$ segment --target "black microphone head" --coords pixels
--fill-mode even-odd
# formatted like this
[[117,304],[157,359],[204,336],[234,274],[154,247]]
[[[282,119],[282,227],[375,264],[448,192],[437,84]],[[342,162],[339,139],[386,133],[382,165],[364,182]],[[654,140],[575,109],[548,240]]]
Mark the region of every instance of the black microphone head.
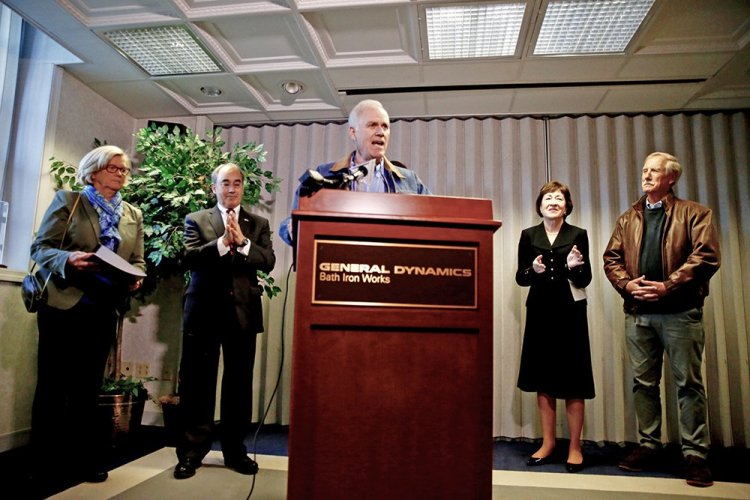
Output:
[[371,169],[375,167],[376,160],[374,158],[353,167],[352,166],[352,171],[351,175],[353,176],[353,180],[361,179],[367,176],[369,171],[368,167]]
[[302,196],[308,196],[317,191],[324,185],[326,180],[321,173],[314,169],[308,169],[299,179],[300,184],[299,193]]

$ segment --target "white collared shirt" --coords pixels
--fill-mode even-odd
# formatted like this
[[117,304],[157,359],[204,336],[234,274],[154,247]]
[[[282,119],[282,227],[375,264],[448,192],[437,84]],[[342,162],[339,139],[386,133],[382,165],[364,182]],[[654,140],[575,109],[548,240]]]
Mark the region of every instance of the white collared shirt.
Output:
[[[387,192],[385,179],[383,171],[384,167],[384,159],[382,158],[374,167],[373,172],[369,172],[365,177],[351,183],[350,190],[355,191],[378,192]],[[350,172],[355,173],[357,169],[351,170],[355,165],[353,156],[350,164]]]

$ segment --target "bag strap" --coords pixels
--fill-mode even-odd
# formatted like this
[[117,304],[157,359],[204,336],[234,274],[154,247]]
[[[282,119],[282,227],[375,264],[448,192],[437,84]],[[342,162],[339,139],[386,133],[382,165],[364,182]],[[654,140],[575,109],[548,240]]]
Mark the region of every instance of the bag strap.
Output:
[[[78,205],[80,201],[82,193],[79,191],[78,196],[68,217],[64,231],[61,240],[59,248],[61,249],[63,245],[65,236],[66,236],[73,216]],[[46,289],[46,287],[51,277],[52,273],[50,272],[45,280],[42,290]],[[29,271],[29,274],[33,273],[34,269],[37,265],[36,261],[34,261]]]

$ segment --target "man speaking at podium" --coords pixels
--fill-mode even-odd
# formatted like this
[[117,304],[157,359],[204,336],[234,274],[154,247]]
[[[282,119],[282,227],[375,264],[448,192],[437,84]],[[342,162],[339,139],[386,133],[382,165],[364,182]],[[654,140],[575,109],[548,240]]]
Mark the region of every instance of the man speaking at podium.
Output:
[[[332,187],[367,192],[432,194],[414,172],[387,159],[386,155],[390,134],[390,124],[389,115],[380,102],[373,100],[362,100],[351,110],[348,120],[348,133],[356,149],[337,161],[323,164],[305,174],[301,178],[292,203],[292,210],[298,209],[300,196],[322,187]],[[280,236],[287,244],[292,245],[291,216],[283,220],[280,227]]]

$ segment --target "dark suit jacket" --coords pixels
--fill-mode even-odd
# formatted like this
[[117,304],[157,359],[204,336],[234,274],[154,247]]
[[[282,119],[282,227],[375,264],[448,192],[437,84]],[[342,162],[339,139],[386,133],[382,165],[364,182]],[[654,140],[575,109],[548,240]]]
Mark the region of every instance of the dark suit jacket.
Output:
[[185,218],[185,251],[184,262],[190,273],[190,281],[186,289],[186,303],[183,320],[183,327],[186,332],[196,332],[215,329],[217,306],[232,300],[242,332],[256,333],[263,331],[263,320],[261,304],[262,287],[258,284],[257,271],[271,272],[275,264],[275,256],[272,246],[268,219],[250,213],[246,208],[241,207],[237,218],[242,232],[252,243],[247,257],[239,253],[219,255],[217,241],[224,233],[225,229],[219,208],[215,207],[190,214]]
[[[61,242],[70,212],[80,193],[61,190],[57,192],[46,212],[31,248],[31,257],[42,268],[41,273],[45,278],[51,271],[53,275],[48,284],[48,305],[60,309],[69,309],[79,302],[84,293],[65,273],[65,266],[71,251],[93,252],[99,244],[100,228],[98,213],[83,195],[73,215],[61,248]],[[123,202],[123,214],[117,227],[122,239],[116,253],[141,270],[145,270],[143,220],[140,210],[127,202]]]
[[[543,223],[523,230],[520,238],[518,252],[518,269],[516,275],[516,281],[519,285],[531,287],[526,303],[527,306],[536,305],[543,305],[549,301],[557,301],[566,300],[572,303],[573,298],[568,279],[578,288],[584,288],[591,282],[592,276],[589,254],[589,245],[586,230],[564,222],[553,244],[549,242]],[[584,264],[569,271],[566,265],[566,258],[574,244],[583,256]],[[534,272],[532,265],[535,258],[541,254],[547,270],[541,274]]]

